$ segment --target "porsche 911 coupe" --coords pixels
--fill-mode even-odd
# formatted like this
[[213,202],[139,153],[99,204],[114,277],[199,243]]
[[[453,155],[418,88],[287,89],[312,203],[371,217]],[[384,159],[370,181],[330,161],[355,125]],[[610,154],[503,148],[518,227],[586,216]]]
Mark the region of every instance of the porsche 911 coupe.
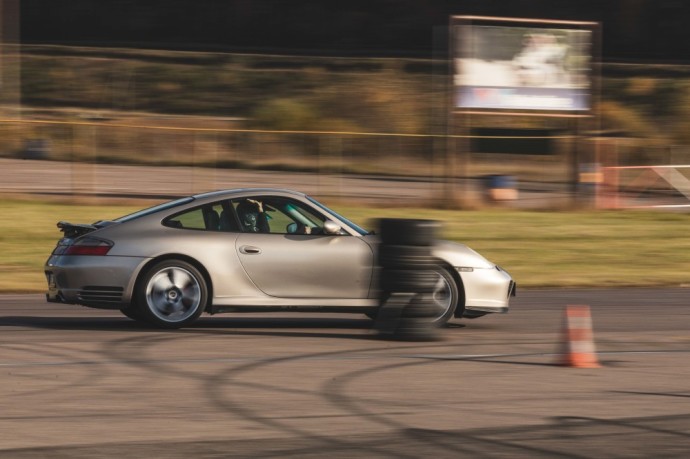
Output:
[[[205,193],[174,200],[116,219],[86,224],[57,223],[63,234],[45,265],[48,301],[119,310],[126,316],[162,328],[178,328],[191,324],[203,313],[279,311],[302,311],[360,313],[374,318],[381,303],[377,279],[379,236],[364,229],[305,194],[289,190],[269,189],[237,189]],[[463,244],[437,240],[431,248],[436,279],[432,295],[435,314],[429,319],[441,325],[453,317],[477,318],[488,313],[508,312],[510,297],[515,294],[515,283],[507,272]]]

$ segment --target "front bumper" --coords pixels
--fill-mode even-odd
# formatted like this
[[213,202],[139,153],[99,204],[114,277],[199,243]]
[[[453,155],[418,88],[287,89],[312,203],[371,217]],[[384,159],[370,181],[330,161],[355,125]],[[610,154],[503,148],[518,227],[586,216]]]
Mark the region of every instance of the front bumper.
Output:
[[516,284],[508,273],[499,267],[495,266],[490,268],[474,268],[471,270],[458,269],[458,273],[462,280],[465,292],[465,309],[487,313],[506,313],[509,309],[510,298],[516,294]]
[[134,281],[139,271],[148,259],[139,257],[99,256],[50,256],[44,267],[48,288],[45,299],[49,302],[56,302],[74,304],[79,304],[91,307],[109,309],[119,309],[130,304]]

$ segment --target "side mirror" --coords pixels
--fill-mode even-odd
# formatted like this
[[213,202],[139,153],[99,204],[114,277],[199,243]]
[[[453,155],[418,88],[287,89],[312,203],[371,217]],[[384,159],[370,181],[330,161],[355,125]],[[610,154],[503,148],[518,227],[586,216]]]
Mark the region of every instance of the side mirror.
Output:
[[297,232],[298,227],[297,223],[293,223],[295,222],[288,224],[286,228],[288,234],[293,234]]
[[339,234],[341,230],[340,226],[334,222],[330,220],[325,220],[323,228],[324,234],[335,235],[335,234]]

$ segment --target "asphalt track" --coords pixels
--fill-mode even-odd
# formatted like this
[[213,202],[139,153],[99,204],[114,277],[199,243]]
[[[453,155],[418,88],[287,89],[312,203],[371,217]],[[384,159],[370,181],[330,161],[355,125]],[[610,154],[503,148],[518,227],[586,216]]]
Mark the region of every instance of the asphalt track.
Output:
[[[371,322],[362,316],[313,314],[222,315],[204,318],[192,327],[177,331],[152,330],[112,312],[45,303],[40,295],[3,295],[0,304],[0,458],[125,458],[324,457],[688,457],[690,453],[690,289],[604,289],[600,290],[520,290],[509,314],[451,323],[439,341],[422,343],[383,340],[371,331]],[[564,306],[570,304],[590,304],[600,367],[595,370],[557,366]]]

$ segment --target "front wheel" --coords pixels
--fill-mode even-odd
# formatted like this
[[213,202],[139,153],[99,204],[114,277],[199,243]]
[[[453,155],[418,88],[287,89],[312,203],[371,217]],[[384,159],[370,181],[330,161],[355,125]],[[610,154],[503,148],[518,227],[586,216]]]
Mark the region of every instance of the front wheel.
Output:
[[458,305],[459,297],[459,293],[457,283],[450,273],[445,269],[440,267],[434,270],[438,277],[435,282],[433,290],[431,294],[431,304],[435,312],[432,318],[433,322],[438,325],[442,325],[449,321],[453,316]]
[[138,286],[136,294],[136,304],[141,315],[150,323],[161,328],[179,328],[189,324],[196,320],[204,311],[208,296],[208,289],[203,276],[198,269],[189,263],[179,260],[166,260],[153,266],[146,272]]

